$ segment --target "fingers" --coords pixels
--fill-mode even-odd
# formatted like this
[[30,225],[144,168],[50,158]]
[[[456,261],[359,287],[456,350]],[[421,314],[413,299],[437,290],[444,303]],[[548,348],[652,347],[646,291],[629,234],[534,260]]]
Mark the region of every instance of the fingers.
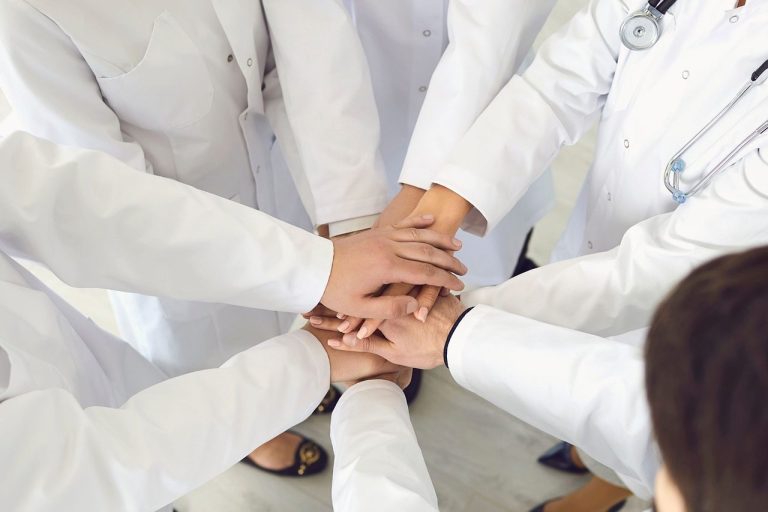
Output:
[[317,306],[310,311],[302,314],[302,315],[306,320],[313,316],[328,317],[332,317],[337,315],[336,312],[328,308],[322,304],[318,304]]
[[459,275],[464,275],[467,271],[467,267],[455,257],[447,252],[436,248],[427,244],[408,242],[404,242],[395,245],[395,252],[399,257],[413,261],[418,261],[431,264]]
[[359,326],[363,323],[364,319],[355,317],[345,317],[338,327],[337,330],[342,333],[346,333],[357,330]]
[[309,319],[310,324],[314,327],[322,330],[331,331],[338,331],[341,323],[346,322],[335,317],[319,316],[311,316]]
[[358,352],[374,354],[388,360],[387,355],[391,355],[391,343],[383,337],[376,335],[360,340],[355,337],[354,333],[343,336],[344,338],[351,337],[356,341],[352,344],[348,344],[338,339],[330,339],[327,345],[336,350],[351,352]]
[[428,244],[434,247],[448,251],[456,251],[460,250],[462,246],[462,242],[451,235],[437,232],[432,230],[412,228],[397,229],[389,233],[389,238],[395,241],[404,242],[419,242]]
[[[408,296],[399,296],[395,297],[388,296],[372,297],[364,299],[357,305],[362,317],[376,319],[389,319],[407,315],[414,313],[418,308],[418,303],[415,298]],[[453,275],[440,269],[439,272],[442,272],[458,281]],[[413,263],[415,265],[425,265],[427,264]]]
[[[357,336],[362,339],[377,331],[383,320],[379,319],[368,319],[362,323],[362,327],[358,322],[357,326],[349,326],[351,327],[340,332],[348,333],[356,330],[358,331]],[[402,296],[410,294],[415,297],[417,294],[411,294],[414,288],[414,286],[407,284],[399,283],[388,286],[383,293],[382,296]]]
[[[409,283],[413,285],[430,285],[447,288],[454,291],[462,291],[465,285],[452,273],[434,266],[428,263],[418,262],[406,260],[401,260],[392,270],[391,281],[397,282]],[[369,316],[369,318],[378,318],[374,317]]]
[[419,215],[406,218],[402,220],[396,224],[391,227],[397,229],[404,229],[411,228],[422,229],[427,227],[433,224],[435,219],[433,215],[429,214]]
[[425,286],[421,288],[417,299],[419,303],[419,308],[415,314],[415,317],[422,322],[426,321],[427,316],[436,302],[443,288],[432,286]]
[[[360,339],[364,338],[375,332],[383,322],[385,320],[379,319],[366,319],[357,331],[357,337]],[[348,333],[354,331],[354,329],[344,332]]]

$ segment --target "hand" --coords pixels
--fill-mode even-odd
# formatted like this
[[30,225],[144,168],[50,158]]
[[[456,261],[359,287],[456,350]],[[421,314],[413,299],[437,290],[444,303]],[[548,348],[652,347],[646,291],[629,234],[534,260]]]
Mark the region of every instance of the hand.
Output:
[[303,329],[309,332],[316,337],[325,350],[329,359],[331,378],[331,382],[338,383],[354,382],[374,378],[384,375],[394,375],[399,377],[403,368],[380,357],[372,354],[354,353],[346,353],[329,349],[328,342],[333,333],[316,329],[306,324]]
[[426,322],[423,323],[411,316],[386,321],[380,326],[381,335],[377,334],[359,340],[354,333],[344,335],[342,340],[329,338],[328,344],[335,349],[346,352],[368,353],[380,356],[395,364],[415,368],[429,369],[445,364],[443,356],[446,341],[450,330],[465,308],[457,298],[451,296],[440,298],[433,309]]
[[[405,185],[382,214],[382,219],[397,226],[398,215],[403,215],[406,208],[413,207],[413,211],[408,215],[412,217],[428,212],[433,212],[436,220],[431,229],[444,234],[454,236],[458,230],[464,218],[471,208],[471,204],[450,189],[435,184],[426,194],[420,189]],[[418,305],[414,315],[423,322],[439,297],[448,293],[438,286],[421,286],[415,295]],[[363,338],[376,331],[381,324],[383,320],[371,318],[365,319],[354,317],[342,318],[347,322],[340,324],[340,332],[347,333],[358,330],[358,337]],[[400,283],[391,285],[385,289],[382,295],[386,297],[410,294],[415,287],[412,285]]]
[[403,282],[415,285],[428,284],[443,287],[457,291],[463,289],[463,284],[454,274],[464,275],[467,269],[460,261],[446,251],[457,251],[462,245],[452,236],[425,229],[435,221],[430,215],[424,215],[404,222],[398,227],[377,228],[347,237],[333,239],[334,253],[331,275],[321,302],[327,308],[363,318],[387,319],[414,313],[418,308],[417,299],[406,295],[398,296],[375,297],[384,285]]

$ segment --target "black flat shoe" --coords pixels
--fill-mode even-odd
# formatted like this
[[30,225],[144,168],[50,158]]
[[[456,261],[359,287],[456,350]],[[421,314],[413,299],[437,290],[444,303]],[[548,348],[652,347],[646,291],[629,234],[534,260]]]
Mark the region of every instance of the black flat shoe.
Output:
[[[554,498],[538,505],[528,512],[544,512],[546,505],[561,498]],[[626,504],[626,499],[610,508],[607,512],[617,512],[621,510]]]
[[409,384],[403,391],[405,395],[407,403],[410,404],[414,401],[418,394],[420,390],[423,370],[419,369],[413,369],[412,376],[411,380]]
[[299,477],[304,477],[313,475],[321,472],[326,468],[328,461],[328,456],[325,450],[319,445],[313,441],[293,431],[288,431],[301,437],[302,439],[295,453],[294,460],[294,464],[286,468],[279,470],[274,470],[261,466],[255,462],[247,455],[241,462],[268,473],[282,476]]
[[324,398],[312,414],[315,415],[327,414],[332,412],[337,404],[341,396],[341,391],[337,388],[335,386],[331,385],[327,393]]
[[576,474],[584,474],[590,472],[587,468],[576,465],[571,455],[571,451],[572,445],[566,442],[560,442],[541,455],[537,460],[540,464],[556,470]]

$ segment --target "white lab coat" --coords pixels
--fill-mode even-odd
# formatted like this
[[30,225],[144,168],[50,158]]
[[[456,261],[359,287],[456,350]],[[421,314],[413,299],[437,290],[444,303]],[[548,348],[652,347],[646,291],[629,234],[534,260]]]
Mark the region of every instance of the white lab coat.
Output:
[[300,330],[269,341],[236,356],[219,369],[205,370],[165,381],[163,373],[124,342],[103,331],[60,299],[10,258],[0,252],[0,455],[6,463],[0,494],[1,509],[16,512],[106,510],[146,512],[160,508],[229,468],[255,447],[309,416],[328,390],[329,366],[325,351],[311,334]]
[[[432,176],[446,160],[454,146],[523,61],[554,3],[550,0],[536,2],[497,0],[480,2],[460,0],[345,0],[359,33],[369,66],[381,124],[381,151],[386,167],[391,196],[398,192],[400,181],[424,189],[429,188]],[[464,280],[469,288],[500,283],[511,276],[528,232],[553,204],[553,191],[550,174],[539,179],[492,233],[484,239],[464,233],[459,235],[465,245],[460,256],[470,269]]]
[[[533,65],[521,78],[516,76],[475,125],[437,181],[465,194],[477,208],[468,225],[481,231],[498,219],[509,205],[507,196],[516,197],[529,179],[549,161],[563,143],[576,140],[603,106],[597,155],[581,205],[569,227],[563,246],[576,235],[585,239],[580,256],[543,267],[496,287],[463,294],[465,303],[480,305],[462,321],[449,346],[448,363],[457,382],[533,425],[582,448],[592,457],[615,470],[635,493],[649,498],[659,463],[643,393],[641,356],[636,347],[588,334],[639,336],[663,296],[696,265],[726,253],[768,243],[768,160],[765,137],[743,151],[731,168],[682,206],[675,208],[660,179],[666,160],[724,104],[728,102],[754,68],[766,58],[753,40],[763,34],[768,17],[765,3],[751,2],[739,10],[679,2],[668,16],[664,38],[649,53],[631,55],[618,44],[617,29],[630,7],[616,0],[597,0],[543,48]],[[719,158],[766,118],[768,89],[762,88],[694,154],[689,163],[694,176]],[[567,331],[557,326],[573,327],[585,332]],[[654,128],[668,119],[664,132]],[[502,146],[509,139],[520,142],[512,146]]]
[[646,330],[631,331],[615,341],[543,323],[486,306],[477,306],[462,320],[451,339],[447,357],[450,370],[457,383],[520,419],[558,438],[573,443],[597,460],[615,471],[635,494],[647,500],[653,495],[654,480],[661,463],[652,432],[644,385],[643,344]]
[[[496,287],[465,294],[467,303],[484,303],[547,322],[601,335],[621,333],[647,325],[659,299],[694,266],[712,257],[765,242],[768,225],[765,206],[766,157],[756,149],[767,142],[765,136],[744,149],[731,167],[702,192],[677,209],[661,180],[666,161],[733,97],[767,55],[764,46],[756,44],[768,23],[768,5],[751,1],[744,8],[732,9],[731,1],[701,5],[694,2],[678,2],[665,17],[665,30],[657,46],[646,52],[630,52],[619,43],[618,28],[629,10],[641,6],[640,1],[595,0],[567,26],[546,43],[524,75],[514,77],[473,126],[434,180],[460,193],[477,208],[468,216],[468,226],[480,233],[494,226],[564,144],[576,142],[598,116],[602,116],[595,159],[579,202],[561,242],[558,256],[572,258],[531,272]],[[687,156],[686,188],[768,117],[768,86],[757,88]]]
[[331,436],[335,454],[332,492],[334,511],[380,511],[417,512],[438,510],[437,498],[410,419],[407,403],[401,390],[394,384],[387,381],[375,380],[355,384],[345,392],[334,410],[331,422]]
[[[0,187],[0,249],[14,256],[43,262],[66,283],[74,286],[106,288],[187,300],[223,303],[252,308],[272,308],[299,313],[318,304],[330,276],[333,254],[331,242],[248,207],[167,179],[133,171],[130,167],[103,153],[58,146],[19,131],[0,141],[0,182],[9,185]],[[229,255],[221,259],[223,250]]]
[[[363,78],[368,76],[360,46],[343,6],[336,0],[289,0],[253,2],[230,0],[193,0],[180,4],[166,1],[131,3],[80,0],[66,3],[50,0],[10,0],[0,5],[0,85],[13,107],[21,128],[59,143],[106,151],[139,170],[168,177],[305,227],[311,226],[288,173],[272,171],[273,133],[266,119],[262,82],[274,84],[279,70],[283,95],[277,97],[298,143],[295,150],[304,164],[302,176],[297,177],[313,223],[322,224],[378,213],[386,202],[384,178],[375,173],[378,138],[375,104]],[[139,348],[170,374],[217,365],[234,353],[280,332],[291,318],[274,313],[213,304],[196,304],[164,298],[115,294],[120,329]],[[230,251],[222,249],[219,255],[224,266]],[[273,55],[277,68],[267,63]]]
[[[253,307],[274,306],[300,312],[317,303],[331,270],[332,243],[244,206],[170,180],[139,173],[104,153],[60,147],[19,131],[0,142],[0,180],[10,186],[0,188],[0,457],[13,463],[0,486],[0,508],[17,512],[103,510],[149,511],[161,507],[217,475],[260,444],[309,416],[327,391],[329,370],[324,348],[307,332],[295,331],[241,353],[219,369],[202,371],[171,379],[129,345],[102,330],[70,307],[6,254],[46,261],[58,276],[73,285],[114,288],[200,301],[207,300]],[[355,414],[354,422],[367,421],[365,394],[345,398],[346,407],[333,413],[342,425],[348,424],[345,414]],[[221,247],[228,247],[232,258],[222,265],[218,257]],[[264,237],[281,250],[267,250]],[[353,451],[360,438],[344,444]],[[175,261],[172,265],[157,265],[167,258]],[[81,219],[82,226],[73,226],[70,219]],[[166,242],[169,231],[175,234],[173,242]],[[117,210],[122,222],[112,222]]]
[[[547,324],[485,306],[478,306],[464,318],[454,333],[448,351],[450,370],[457,383],[520,419],[554,436],[575,443],[596,459],[614,469],[635,494],[648,500],[653,496],[655,476],[662,463],[650,427],[650,416],[644,388],[644,365],[642,347],[645,329],[626,333],[611,340]],[[355,385],[343,395],[332,418],[332,438],[335,454],[333,500],[336,510],[405,510],[411,512],[432,512],[438,510],[435,493],[403,401],[396,386],[376,381]],[[366,398],[346,405],[345,399],[358,400],[351,392]]]

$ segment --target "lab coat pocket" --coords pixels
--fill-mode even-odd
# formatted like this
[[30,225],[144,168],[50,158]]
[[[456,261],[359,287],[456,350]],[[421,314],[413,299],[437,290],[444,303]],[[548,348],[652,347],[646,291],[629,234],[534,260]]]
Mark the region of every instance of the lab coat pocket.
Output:
[[164,12],[156,19],[145,55],[133,69],[121,75],[98,79],[103,97],[122,121],[144,129],[166,131],[189,125],[199,120],[209,112],[212,105],[214,90],[204,58],[195,44],[168,12]]

